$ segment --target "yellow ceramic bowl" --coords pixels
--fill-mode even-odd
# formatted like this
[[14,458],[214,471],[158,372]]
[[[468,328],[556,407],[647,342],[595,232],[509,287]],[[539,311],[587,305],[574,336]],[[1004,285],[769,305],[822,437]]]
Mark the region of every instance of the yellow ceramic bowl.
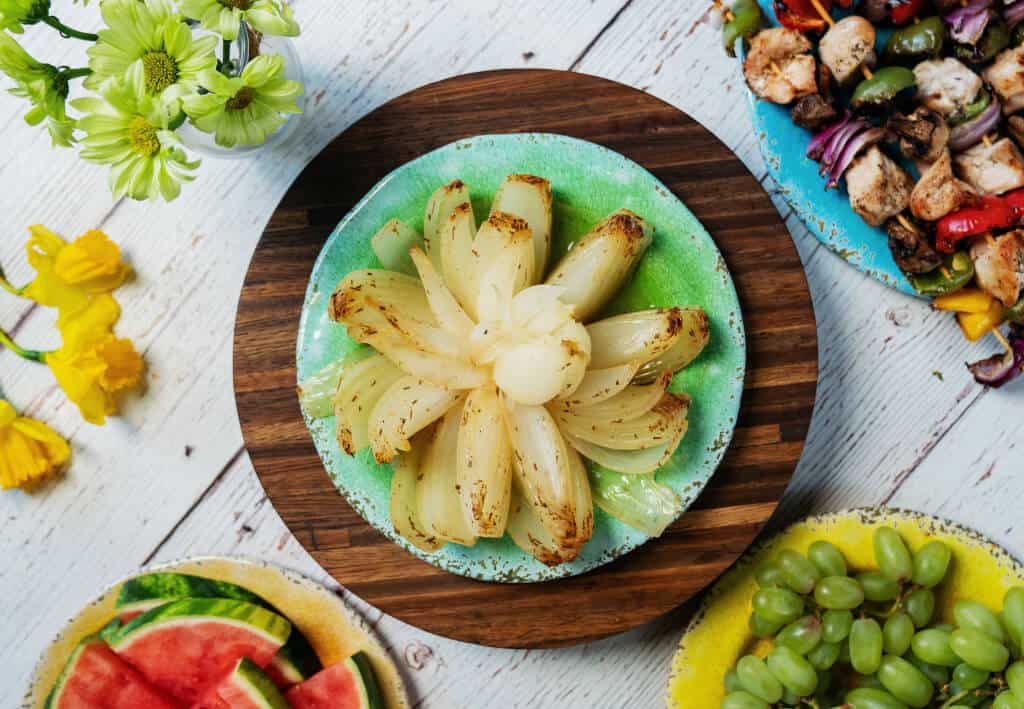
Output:
[[[137,574],[156,571],[176,571],[234,583],[252,590],[283,612],[310,642],[323,664],[328,666],[362,650],[369,656],[388,709],[405,709],[409,706],[404,684],[394,663],[361,617],[330,590],[295,572],[268,563],[236,558],[206,557],[179,561],[148,567]],[[23,707],[41,709],[68,658],[81,639],[98,631],[116,614],[115,601],[123,579],[108,589],[73,618],[44,652],[37,665]]]
[[753,636],[748,627],[752,598],[757,589],[754,571],[761,562],[774,557],[783,549],[793,549],[805,554],[812,541],[825,538],[841,549],[851,568],[859,571],[877,568],[874,560],[872,537],[875,529],[883,525],[895,528],[913,552],[930,539],[940,539],[950,546],[953,558],[947,579],[937,588],[937,614],[950,621],[952,604],[961,597],[974,598],[993,608],[1001,608],[1004,594],[1011,586],[1024,584],[1024,567],[1004,550],[974,532],[947,521],[911,511],[859,509],[808,518],[793,525],[765,542],[752,547],[709,591],[685,632],[673,661],[668,687],[667,706],[671,709],[717,709],[724,695],[723,680],[725,673],[744,655],[750,653],[764,654],[769,644]]

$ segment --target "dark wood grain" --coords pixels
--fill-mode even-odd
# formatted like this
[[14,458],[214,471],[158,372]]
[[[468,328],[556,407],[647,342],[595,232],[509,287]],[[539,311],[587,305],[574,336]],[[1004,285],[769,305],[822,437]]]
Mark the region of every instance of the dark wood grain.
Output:
[[[813,408],[817,378],[817,343],[813,309],[801,264],[788,233],[764,191],[736,157],[707,130],[679,110],[640,91],[596,77],[557,71],[513,70],[461,76],[415,90],[375,110],[336,138],[300,175],[271,218],[249,268],[238,309],[234,352],[236,397],[245,441],[261,482],[282,519],[314,558],[352,592],[389,614],[428,631],[469,642],[508,647],[548,647],[592,640],[639,625],[681,604],[714,580],[752,541],[777,505],[800,456]],[[484,133],[526,131],[561,133],[602,144],[644,165],[682,199],[710,231],[725,257],[739,291],[748,337],[748,373],[738,427],[725,460],[693,507],[659,539],[609,565],[582,576],[547,583],[506,585],[478,582],[446,573],[408,554],[370,527],[341,497],[325,473],[302,420],[295,392],[295,347],[300,310],[311,267],[326,238],[346,212],[381,178],[403,163],[454,140]]]

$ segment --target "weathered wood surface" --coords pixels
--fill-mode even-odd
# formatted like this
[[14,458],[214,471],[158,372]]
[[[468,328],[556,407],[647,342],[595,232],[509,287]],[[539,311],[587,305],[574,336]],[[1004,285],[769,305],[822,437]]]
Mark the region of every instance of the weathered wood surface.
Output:
[[[240,301],[235,333],[235,389],[248,452],[274,507],[316,561],[354,593],[386,613],[446,637],[501,647],[553,647],[593,640],[640,625],[680,605],[709,584],[743,551],[773,512],[799,460],[814,403],[818,366],[814,317],[803,269],[783,224],[760,185],[731,152],[703,127],[669,104],[630,87],[579,73],[529,69],[474,73],[422,87],[376,109],[334,140],[303,172],[276,209],[251,262]],[[371,528],[336,493],[311,442],[295,398],[294,344],[310,271],[322,245],[339,220],[379,180],[410,159],[456,140],[484,132],[549,131],[598,142],[644,165],[690,207],[715,238],[732,273],[740,297],[748,338],[746,386],[732,446],[711,482],[691,510],[656,541],[592,573],[542,584],[485,584],[451,574],[416,559]]]
[[[271,558],[322,578],[322,571],[288,533],[264,495],[242,446],[231,386],[231,335],[237,297],[250,256],[275,205],[304,165],[344,128],[382,103],[417,86],[465,72],[504,67],[572,68],[642,88],[690,113],[717,134],[774,194],[753,138],[737,66],[721,52],[703,0],[576,0],[514,3],[417,0],[338,4],[327,0],[294,0],[305,33],[297,41],[309,84],[307,116],[292,144],[258,162],[206,160],[200,178],[172,205],[113,203],[105,188],[105,170],[79,162],[70,152],[51,150],[45,134],[22,123],[23,105],[12,97],[0,96],[0,260],[16,282],[29,273],[23,262],[24,227],[39,220],[68,235],[99,225],[124,245],[139,275],[121,294],[126,309],[120,328],[144,349],[150,365],[148,393],[128,406],[122,419],[100,429],[82,423],[42,369],[0,353],[0,381],[11,400],[72,436],[76,459],[66,479],[35,494],[0,494],[0,589],[5,619],[0,660],[0,706],[16,706],[37,653],[68,616],[106,584],[146,563],[192,554],[235,553]],[[1024,557],[1018,502],[1024,494],[1024,394],[1019,387],[987,392],[971,383],[961,364],[992,349],[962,342],[951,319],[863,277],[806,234],[778,200],[807,270],[819,326],[820,378],[816,411],[805,454],[773,525],[810,512],[886,502],[943,515],[978,529]],[[686,618],[681,610],[631,632],[565,650],[499,651],[441,639],[367,608],[368,615],[396,654],[422,707],[655,707],[661,705],[670,657]],[[0,297],[0,321],[28,343],[53,344],[50,314],[8,297]],[[28,31],[27,47],[54,64],[81,65],[81,46],[38,28]],[[61,14],[84,28],[96,25],[95,10],[60,2]]]

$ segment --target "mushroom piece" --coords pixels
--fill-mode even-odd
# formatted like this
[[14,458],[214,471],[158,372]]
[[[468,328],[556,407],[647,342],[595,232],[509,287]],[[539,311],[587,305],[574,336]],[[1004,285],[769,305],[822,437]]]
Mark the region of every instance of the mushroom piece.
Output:
[[942,256],[931,247],[925,234],[917,228],[910,228],[897,219],[893,218],[885,222],[885,228],[889,238],[889,246],[895,261],[901,270],[906,273],[915,274],[927,273],[938,267],[942,262]]
[[980,287],[1008,307],[1012,306],[1018,301],[1024,280],[1024,232],[1016,230],[996,238],[980,237],[974,240],[970,248],[970,255],[974,262],[977,282]]
[[797,98],[815,93],[817,89],[815,73],[816,61],[809,53],[812,47],[811,42],[797,31],[781,27],[765,29],[754,37],[743,68],[746,80],[751,89],[757,96],[777,104],[789,104]]
[[997,195],[1024,186],[1024,159],[1014,143],[1008,138],[1003,138],[989,144],[980,143],[963,152],[957,154],[953,159],[956,172],[981,195]]
[[944,116],[948,116],[963,109],[975,99],[983,84],[982,79],[961,62],[956,59],[948,57],[943,59],[932,59],[921,62],[914,67],[913,71],[918,88],[917,97],[924,105]]
[[930,163],[940,158],[946,150],[950,134],[950,129],[944,118],[936,112],[924,106],[920,106],[907,116],[897,112],[887,123],[887,127],[892,134],[899,139],[899,147],[902,155],[911,160]]
[[791,110],[791,118],[796,125],[811,130],[817,130],[827,123],[831,123],[839,117],[839,112],[836,107],[832,89],[832,75],[827,65],[822,63],[817,66],[817,93],[802,97],[796,101]]
[[855,212],[871,226],[879,226],[887,220],[903,211],[909,204],[914,182],[910,175],[885,154],[876,146],[872,146],[866,152],[855,159],[845,175],[851,205]]
[[939,158],[925,170],[911,193],[910,210],[916,218],[926,221],[936,221],[956,210],[974,204],[978,201],[978,195],[972,187],[956,177],[953,173],[951,156],[948,150],[944,150]]
[[1018,47],[1006,49],[997,55],[990,65],[983,70],[982,75],[1001,99],[1004,114],[1010,114],[1024,107],[1024,45]]
[[828,66],[837,82],[843,86],[859,76],[862,66],[874,67],[877,57],[874,49],[875,41],[875,27],[866,19],[855,14],[837,21],[825,34],[820,41],[818,49],[821,61]]

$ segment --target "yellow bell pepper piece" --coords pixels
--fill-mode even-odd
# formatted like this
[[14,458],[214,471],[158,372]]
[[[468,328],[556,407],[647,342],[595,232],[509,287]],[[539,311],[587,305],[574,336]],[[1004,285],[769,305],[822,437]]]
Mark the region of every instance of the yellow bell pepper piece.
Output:
[[975,313],[961,312],[957,314],[959,324],[966,338],[971,341],[976,341],[1002,323],[1003,317],[1003,307],[994,299],[989,309],[983,313]]
[[974,314],[987,313],[991,308],[995,299],[983,290],[976,288],[964,288],[953,293],[936,297],[932,303],[933,307],[940,310]]

